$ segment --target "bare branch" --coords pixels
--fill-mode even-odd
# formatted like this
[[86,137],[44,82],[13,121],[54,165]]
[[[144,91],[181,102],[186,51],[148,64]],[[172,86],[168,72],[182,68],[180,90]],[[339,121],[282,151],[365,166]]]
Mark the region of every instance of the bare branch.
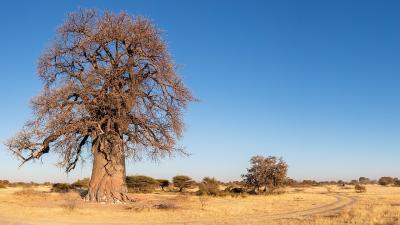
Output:
[[[83,10],[70,14],[65,24],[60,27],[55,41],[39,60],[38,72],[45,85],[43,93],[32,100],[32,106],[35,117],[24,129],[25,131],[15,136],[9,143],[8,147],[23,163],[36,159],[51,151],[59,153],[62,159],[60,163],[68,172],[74,169],[80,158],[82,147],[87,144],[92,144],[92,151],[100,151],[109,156],[115,152],[118,146],[123,146],[125,156],[135,157],[138,152],[147,152],[149,156],[157,158],[163,155],[167,155],[183,150],[175,147],[176,141],[182,134],[183,129],[182,112],[194,99],[176,72],[174,64],[161,37],[160,32],[146,19],[139,17],[132,17],[125,13],[116,14],[106,13],[100,16],[94,10]],[[98,140],[96,146],[88,140]]]

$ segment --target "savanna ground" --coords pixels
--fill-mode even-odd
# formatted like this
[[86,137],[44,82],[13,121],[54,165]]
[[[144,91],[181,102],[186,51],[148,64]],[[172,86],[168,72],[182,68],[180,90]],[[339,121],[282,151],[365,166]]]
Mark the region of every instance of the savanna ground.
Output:
[[151,194],[130,194],[135,202],[127,204],[116,204],[112,205],[88,203],[83,201],[78,192],[62,193],[50,193],[50,187],[42,186],[30,188],[10,187],[0,190],[0,224],[105,224],[274,224],[388,224],[400,224],[400,187],[386,187],[375,185],[368,185],[366,193],[355,193],[353,185],[344,187],[334,186],[327,186],[296,188],[286,188],[285,193],[277,195],[252,195],[216,197],[208,197],[159,191]]

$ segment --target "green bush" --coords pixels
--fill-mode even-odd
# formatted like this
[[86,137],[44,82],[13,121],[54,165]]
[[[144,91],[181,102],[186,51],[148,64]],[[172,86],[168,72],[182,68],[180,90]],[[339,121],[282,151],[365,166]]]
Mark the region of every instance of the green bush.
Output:
[[71,188],[72,189],[71,185],[66,183],[56,183],[52,185],[51,191],[54,192],[60,192],[62,193],[69,192]]
[[127,176],[126,181],[128,189],[131,192],[137,192],[148,193],[154,191],[154,190],[159,184],[154,178],[146,176],[142,176],[140,175],[138,176]]
[[72,187],[75,188],[87,188],[89,187],[89,183],[90,179],[89,178],[85,178],[81,180],[78,180],[72,184]]
[[157,179],[157,181],[161,189],[164,190],[164,188],[168,187],[170,184],[169,180],[163,179]]
[[385,186],[389,185],[394,183],[394,179],[391,177],[381,177],[378,181],[379,184]]
[[5,184],[1,183],[0,184],[0,188],[6,188],[7,186]]

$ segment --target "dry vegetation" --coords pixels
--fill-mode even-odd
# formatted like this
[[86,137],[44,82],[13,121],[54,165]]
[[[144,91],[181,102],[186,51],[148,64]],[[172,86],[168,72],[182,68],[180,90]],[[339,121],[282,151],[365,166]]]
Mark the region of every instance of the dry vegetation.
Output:
[[392,177],[383,177],[376,181],[371,181],[365,176],[347,183],[341,181],[323,183],[311,180],[297,182],[287,177],[288,164],[281,158],[270,156],[255,156],[251,158],[247,173],[242,175],[243,180],[225,184],[208,176],[198,183],[186,175],[175,176],[172,180],[159,180],[145,176],[126,176],[125,158],[141,159],[144,155],[154,159],[177,152],[185,154],[182,148],[176,146],[177,140],[183,135],[184,125],[182,116],[189,103],[195,100],[177,72],[160,31],[149,20],[139,17],[133,17],[123,12],[119,14],[108,13],[100,14],[92,10],[81,10],[70,14],[66,21],[58,30],[55,40],[39,60],[38,73],[44,84],[43,93],[32,100],[33,117],[22,130],[7,142],[7,148],[23,162],[41,159],[42,155],[52,152],[60,154],[59,165],[69,172],[74,169],[78,162],[87,156],[93,157],[93,167],[91,179],[86,178],[71,184],[61,183],[44,185],[15,183],[0,180],[0,224],[175,224],[340,224],[381,225],[400,224],[400,179]]
[[56,193],[50,191],[51,186],[21,187],[10,187],[0,190],[0,224],[28,223],[33,224],[167,224],[305,224],[400,224],[400,188],[374,185],[367,185],[367,192],[357,193],[353,187],[344,188],[336,185],[325,186],[296,188],[287,188],[285,193],[277,195],[243,195],[243,197],[233,197],[229,195],[222,197],[198,196],[189,193],[167,192],[159,190],[150,194],[130,194],[135,202],[127,204],[98,204],[83,202],[78,192]]

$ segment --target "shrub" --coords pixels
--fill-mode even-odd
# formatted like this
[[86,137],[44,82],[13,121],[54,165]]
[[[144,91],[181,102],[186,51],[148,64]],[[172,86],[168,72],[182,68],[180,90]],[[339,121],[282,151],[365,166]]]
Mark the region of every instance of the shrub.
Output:
[[285,181],[284,185],[287,186],[296,186],[297,185],[297,181],[291,178],[287,178]]
[[130,176],[126,177],[126,181],[128,189],[131,192],[139,192],[146,193],[154,191],[154,190],[158,185],[158,183],[154,178],[146,176],[138,175],[140,176]]
[[381,177],[378,181],[379,184],[385,186],[392,184],[393,184],[394,180],[392,177]]
[[225,189],[223,193],[230,194],[232,198],[233,197],[236,197],[240,196],[244,197],[248,194],[244,188],[240,187],[230,186]]
[[355,190],[357,193],[361,193],[366,192],[366,187],[362,185],[358,184],[355,185]]
[[370,179],[365,177],[360,177],[359,179],[359,183],[362,184],[366,184],[370,183]]
[[157,183],[158,182],[161,189],[164,190],[164,188],[168,187],[170,184],[169,180],[163,179],[157,179]]
[[40,184],[32,181],[30,182],[30,186],[34,186],[35,187],[40,186]]
[[341,180],[340,179],[337,183],[339,187],[340,186],[344,187],[345,186],[345,182]]
[[400,186],[400,179],[396,178],[394,178],[393,183],[395,186]]
[[359,181],[357,180],[351,180],[349,184],[351,185],[355,185],[359,183]]
[[89,183],[90,179],[88,178],[83,178],[85,179],[75,181],[71,186],[74,188],[87,188],[89,187]]
[[157,204],[153,206],[154,208],[159,209],[166,210],[175,209],[177,208],[176,205],[175,205],[171,203],[160,203],[162,204]]
[[317,181],[313,180],[303,180],[302,182],[302,186],[319,186],[319,183]]
[[174,177],[173,178],[173,185],[179,189],[179,192],[182,192],[184,189],[192,187],[192,186],[195,182],[189,176],[179,175]]
[[7,186],[11,183],[7,180],[0,180],[0,184],[5,185],[3,186]]
[[72,186],[66,183],[56,183],[52,185],[51,191],[54,192],[58,192],[62,193],[69,192],[72,187],[70,187]]
[[214,178],[205,177],[201,183],[199,185],[199,189],[197,193],[199,195],[210,195],[215,196],[219,195],[221,191],[220,192],[219,186],[219,182]]
[[7,186],[14,187],[31,187],[33,186],[29,183],[19,182],[13,182],[15,183],[11,183]]
[[244,188],[238,187],[228,187],[224,190],[231,193],[238,194],[244,193],[246,192]]
[[10,182],[7,180],[0,180],[0,188],[5,188],[10,185]]

